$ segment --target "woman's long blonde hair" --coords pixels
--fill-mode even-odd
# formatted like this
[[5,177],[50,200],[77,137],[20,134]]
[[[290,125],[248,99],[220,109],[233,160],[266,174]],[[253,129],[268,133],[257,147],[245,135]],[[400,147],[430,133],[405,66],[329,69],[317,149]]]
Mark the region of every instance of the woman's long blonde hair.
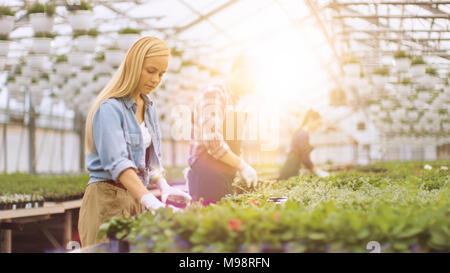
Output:
[[134,43],[127,52],[125,57],[114,75],[105,87],[101,91],[93,103],[86,118],[85,137],[85,144],[88,154],[94,153],[96,150],[93,135],[93,122],[95,114],[102,103],[109,98],[117,98],[124,97],[129,95],[133,96],[141,74],[144,58],[159,56],[170,56],[170,51],[165,42],[155,37],[143,37]]

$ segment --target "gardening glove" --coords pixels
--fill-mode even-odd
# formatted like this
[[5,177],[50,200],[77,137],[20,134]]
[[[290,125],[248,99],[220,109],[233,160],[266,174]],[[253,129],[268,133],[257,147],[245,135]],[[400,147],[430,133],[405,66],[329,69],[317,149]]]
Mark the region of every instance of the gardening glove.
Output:
[[318,169],[316,172],[316,175],[319,177],[323,178],[328,177],[330,176],[328,172]]
[[148,194],[143,195],[140,201],[142,205],[144,205],[146,209],[152,211],[156,210],[160,208],[164,208],[165,206],[165,204],[160,201],[151,193],[146,193]]
[[183,197],[189,203],[192,199],[190,195],[187,193],[175,188],[170,186],[167,182],[165,178],[161,178],[155,183],[159,186],[161,194],[161,199],[163,203],[166,203],[167,199],[170,195]]
[[248,164],[243,160],[241,160],[241,162],[239,166],[238,167],[239,170],[241,175],[246,182],[247,183],[247,187],[252,187],[250,186],[256,187],[258,180],[256,171]]

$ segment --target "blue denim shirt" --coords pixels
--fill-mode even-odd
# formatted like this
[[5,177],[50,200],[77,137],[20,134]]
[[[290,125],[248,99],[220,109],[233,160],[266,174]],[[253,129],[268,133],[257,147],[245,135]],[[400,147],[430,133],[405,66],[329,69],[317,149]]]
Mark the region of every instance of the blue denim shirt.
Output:
[[135,117],[135,113],[137,109],[137,104],[131,97],[127,96],[122,98],[112,98],[108,99],[101,104],[94,117],[93,124],[93,133],[96,152],[86,156],[86,165],[90,175],[90,179],[88,184],[100,181],[111,180],[118,182],[119,175],[125,170],[129,168],[135,168],[145,187],[148,185],[151,178],[159,176],[164,171],[161,162],[161,135],[159,125],[157,121],[157,112],[154,104],[147,96],[143,96],[145,108],[145,124],[148,129],[152,139],[150,147],[147,150],[147,156],[145,161],[145,165],[140,161],[143,151],[143,139],[140,127]]

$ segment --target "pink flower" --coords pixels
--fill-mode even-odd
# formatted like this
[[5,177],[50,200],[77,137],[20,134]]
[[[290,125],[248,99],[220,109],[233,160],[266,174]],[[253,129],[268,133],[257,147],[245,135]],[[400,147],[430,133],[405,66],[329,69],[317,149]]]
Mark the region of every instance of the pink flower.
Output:
[[230,229],[231,230],[236,232],[240,231],[241,227],[241,221],[238,219],[229,219],[228,221],[228,225]]

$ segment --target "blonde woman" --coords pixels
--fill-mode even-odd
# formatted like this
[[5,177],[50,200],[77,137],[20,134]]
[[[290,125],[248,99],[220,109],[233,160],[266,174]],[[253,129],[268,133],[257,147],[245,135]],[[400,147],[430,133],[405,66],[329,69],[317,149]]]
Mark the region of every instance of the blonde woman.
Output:
[[[117,71],[110,81],[99,94],[91,107],[86,120],[86,141],[87,155],[86,162],[90,177],[89,183],[85,192],[80,210],[78,227],[82,246],[87,246],[104,242],[105,238],[97,239],[97,233],[101,224],[113,216],[128,216],[142,213],[145,209],[153,211],[166,206],[164,203],[169,195],[175,195],[191,200],[190,196],[186,193],[169,186],[163,175],[163,170],[161,162],[161,136],[154,103],[148,98],[148,94],[156,89],[166,71],[170,55],[168,46],[160,39],[153,37],[144,37],[135,42],[128,51]],[[153,181],[160,188],[162,202],[146,189]]]

